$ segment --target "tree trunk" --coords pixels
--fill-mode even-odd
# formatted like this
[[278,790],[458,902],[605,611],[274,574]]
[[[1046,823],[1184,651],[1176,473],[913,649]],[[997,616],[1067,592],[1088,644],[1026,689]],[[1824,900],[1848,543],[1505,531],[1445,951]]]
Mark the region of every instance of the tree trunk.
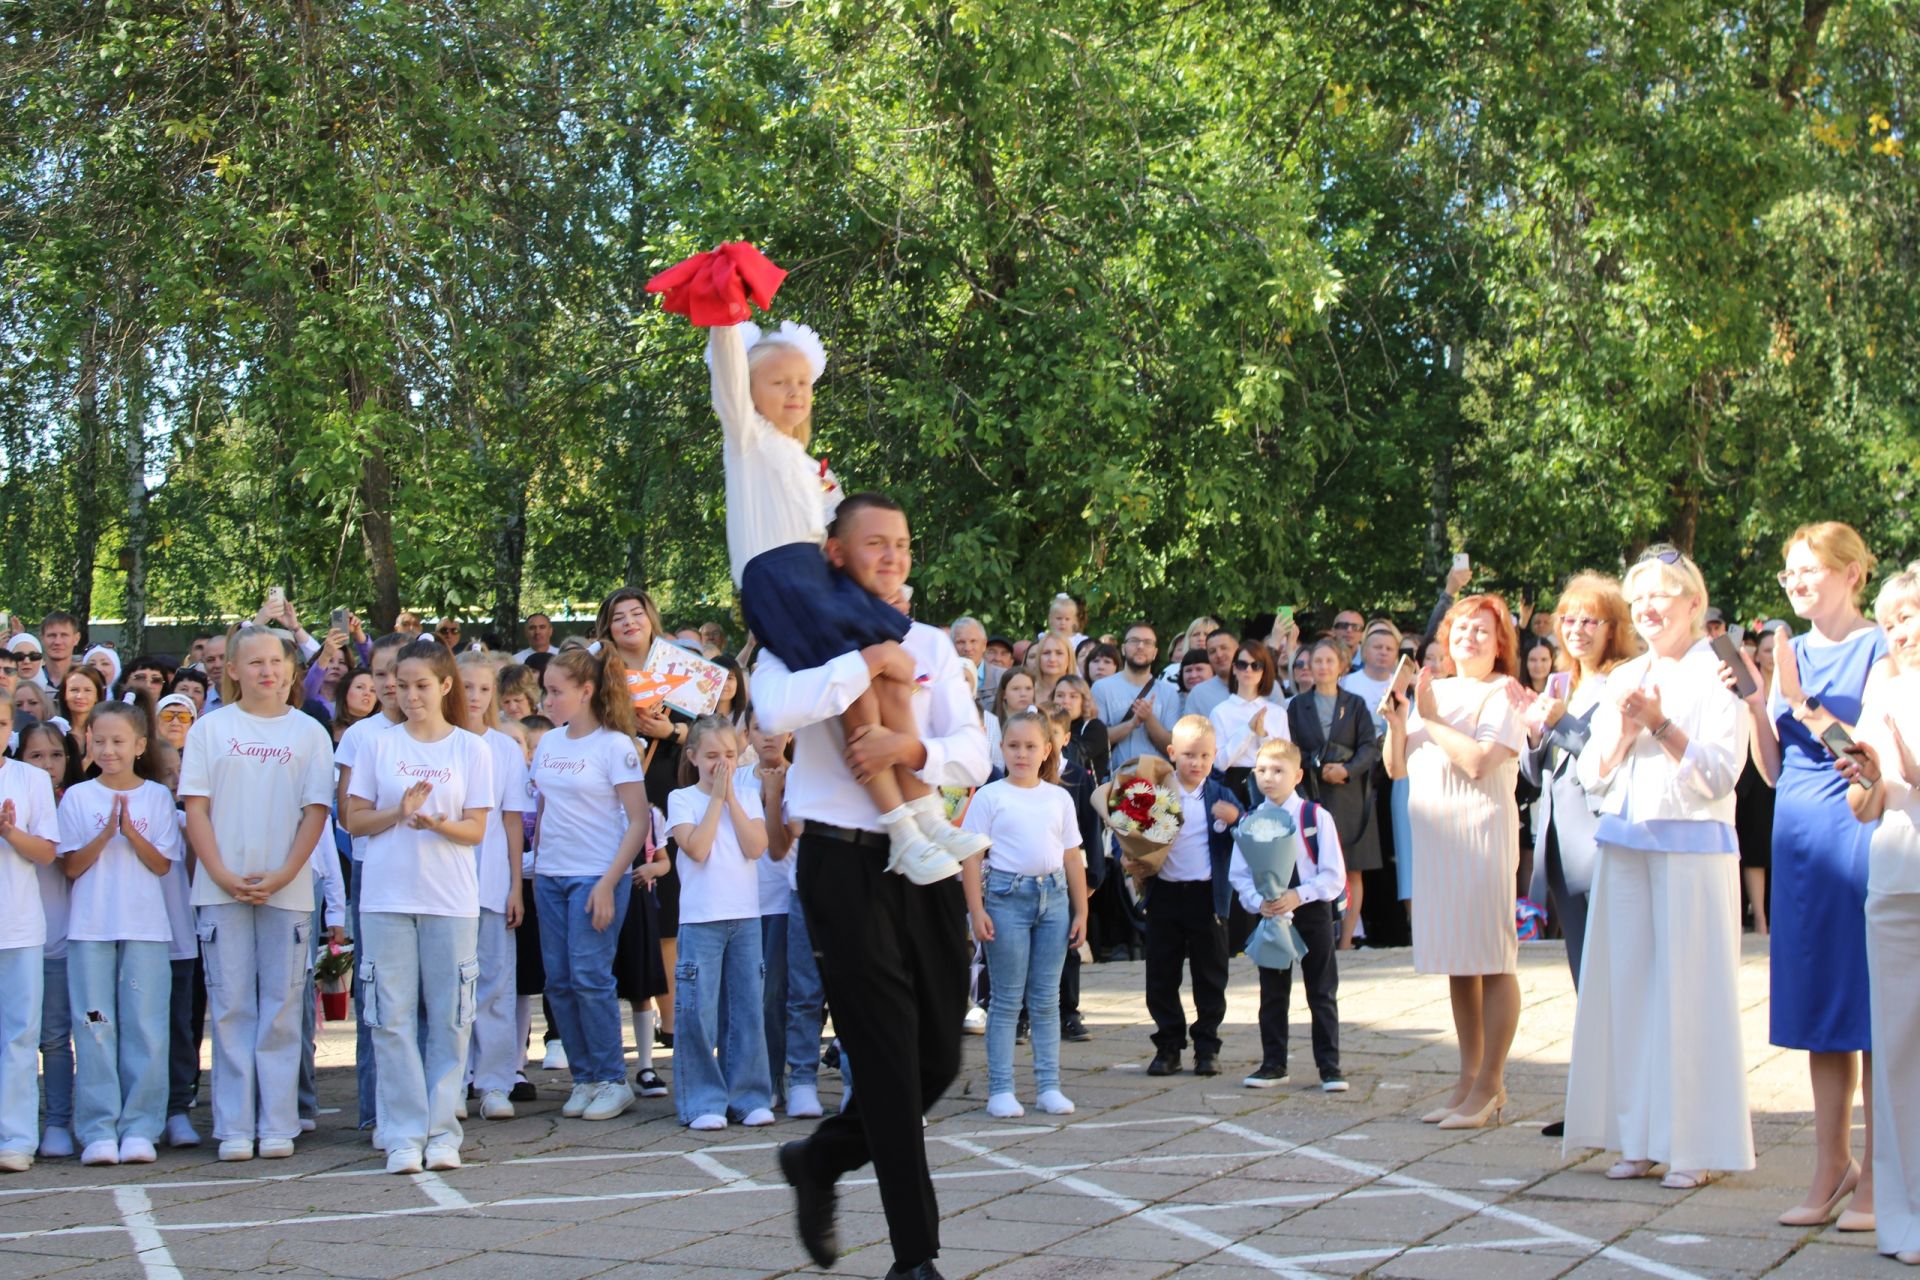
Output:
[[383,634],[393,630],[400,608],[398,575],[392,528],[392,476],[382,449],[369,447],[363,460],[360,485],[361,525],[363,544],[370,565],[372,588],[370,615],[376,631]]
[[80,430],[74,475],[76,487],[71,612],[77,620],[81,639],[76,651],[81,652],[90,642],[90,623],[93,599],[93,577],[101,520],[98,490],[101,427],[100,412],[100,335],[97,321],[84,342],[78,379],[75,386],[76,415]]
[[502,478],[504,509],[495,527],[493,628],[500,645],[509,651],[517,649],[520,638],[520,596],[526,544],[527,483],[525,474],[518,466],[509,465]]
[[147,546],[149,537],[148,492],[146,481],[147,457],[144,429],[147,400],[147,373],[144,350],[134,346],[122,375],[126,438],[126,495],[128,511],[125,540],[127,554],[121,651],[127,659],[145,652]]

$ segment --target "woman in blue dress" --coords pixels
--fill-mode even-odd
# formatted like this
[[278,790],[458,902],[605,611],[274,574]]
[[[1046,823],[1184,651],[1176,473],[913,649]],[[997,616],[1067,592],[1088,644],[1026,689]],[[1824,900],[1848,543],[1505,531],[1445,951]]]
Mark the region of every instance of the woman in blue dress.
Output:
[[[1781,582],[1796,615],[1811,624],[1805,635],[1774,634],[1775,681],[1747,700],[1754,727],[1753,760],[1776,789],[1772,852],[1778,909],[1771,922],[1771,1043],[1809,1051],[1817,1160],[1806,1198],[1778,1218],[1783,1225],[1816,1226],[1832,1221],[1849,1194],[1853,1200],[1836,1225],[1845,1232],[1874,1230],[1871,1164],[1871,1089],[1861,1059],[1871,1051],[1868,971],[1865,941],[1865,896],[1872,825],[1849,822],[1845,785],[1819,735],[1836,722],[1853,730],[1870,674],[1888,653],[1884,633],[1864,618],[1859,604],[1875,560],[1856,531],[1837,521],[1802,526],[1787,540]],[[1864,1168],[1851,1154],[1852,1098],[1865,1083],[1868,1139]]]

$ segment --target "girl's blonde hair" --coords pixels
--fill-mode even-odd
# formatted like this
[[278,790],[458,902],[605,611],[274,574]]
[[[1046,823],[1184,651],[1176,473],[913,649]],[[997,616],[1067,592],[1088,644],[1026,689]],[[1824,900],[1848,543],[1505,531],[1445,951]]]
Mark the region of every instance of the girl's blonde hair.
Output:
[[700,745],[709,737],[722,733],[733,741],[737,754],[743,747],[738,730],[729,720],[717,715],[705,715],[694,720],[690,725],[679,763],[678,782],[681,787],[695,785],[699,778],[699,770],[694,758]]
[[1076,692],[1081,699],[1083,718],[1094,716],[1096,711],[1093,702],[1090,686],[1084,678],[1076,674],[1068,674],[1057,681],[1053,692],[1056,697],[1063,686]]
[[1003,737],[1021,725],[1032,725],[1041,736],[1045,750],[1039,769],[1039,775],[1042,781],[1055,784],[1059,784],[1059,750],[1054,739],[1053,727],[1049,717],[1037,708],[1031,708],[1007,718],[1003,730]]
[[489,728],[499,728],[503,718],[501,708],[498,675],[501,665],[494,654],[487,652],[465,651],[458,655],[455,661],[456,668],[469,668],[486,671],[495,675],[495,680],[489,703],[482,715],[481,724],[467,726],[474,732],[482,734]]
[[[241,649],[247,643],[257,638],[264,637],[279,642],[290,673],[289,686],[298,683],[293,674],[303,666],[298,648],[290,639],[282,636],[274,629],[244,621],[229,628],[225,663],[220,680],[221,703],[228,705],[236,704],[240,698],[239,684],[235,673],[239,666]],[[288,694],[290,705],[298,706]]]
[[[806,359],[806,353],[798,346],[774,337],[764,337],[747,351],[747,366],[749,379],[760,364],[780,353],[790,353]],[[810,445],[811,427],[811,414],[808,418],[796,427],[790,434],[799,442],[803,449]]]
[[1781,546],[1783,559],[1797,543],[1806,542],[1816,559],[1830,570],[1843,573],[1849,568],[1858,568],[1859,574],[1851,597],[1857,606],[1863,598],[1867,582],[1877,562],[1859,533],[1849,525],[1838,521],[1825,521],[1800,525]]

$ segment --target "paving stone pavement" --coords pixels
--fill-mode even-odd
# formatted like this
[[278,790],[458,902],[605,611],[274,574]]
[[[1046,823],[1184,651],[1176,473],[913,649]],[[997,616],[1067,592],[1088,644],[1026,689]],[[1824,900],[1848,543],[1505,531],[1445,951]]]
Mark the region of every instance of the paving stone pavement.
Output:
[[[1238,1085],[1257,1060],[1257,985],[1247,961],[1236,960],[1221,1077],[1150,1079],[1141,964],[1085,968],[1083,1010],[1095,1040],[1062,1046],[1073,1117],[996,1121],[986,1116],[983,1040],[968,1038],[962,1078],[931,1115],[928,1143],[944,1215],[942,1272],[1007,1280],[1374,1276],[1408,1280],[1773,1276],[1793,1280],[1902,1275],[1864,1236],[1777,1227],[1774,1215],[1799,1198],[1810,1169],[1811,1106],[1803,1056],[1766,1045],[1766,943],[1748,938],[1740,980],[1759,1168],[1688,1194],[1604,1179],[1605,1153],[1562,1154],[1538,1127],[1559,1116],[1574,1006],[1562,949],[1551,942],[1522,947],[1523,1019],[1509,1075],[1511,1105],[1500,1127],[1445,1134],[1416,1120],[1447,1089],[1455,1069],[1445,981],[1413,975],[1407,950],[1351,952],[1342,962],[1343,1057],[1353,1091],[1324,1096],[1312,1071],[1303,1007],[1294,1009],[1294,1084],[1262,1092]],[[288,1161],[218,1164],[210,1150],[164,1152],[154,1166],[89,1169],[58,1160],[0,1180],[0,1280],[159,1280],[228,1274],[538,1280],[675,1277],[709,1280],[813,1274],[797,1242],[772,1148],[809,1130],[811,1121],[696,1136],[675,1124],[669,1099],[643,1100],[627,1118],[598,1124],[558,1117],[566,1087],[557,1073],[532,1072],[542,1096],[509,1122],[470,1121],[464,1169],[396,1179],[352,1126],[351,1025],[323,1031],[320,1126]],[[879,1278],[892,1262],[872,1180],[842,1183],[840,1275]],[[837,1076],[824,1072],[823,1093],[837,1099]],[[1023,1047],[1018,1089],[1031,1096]]]

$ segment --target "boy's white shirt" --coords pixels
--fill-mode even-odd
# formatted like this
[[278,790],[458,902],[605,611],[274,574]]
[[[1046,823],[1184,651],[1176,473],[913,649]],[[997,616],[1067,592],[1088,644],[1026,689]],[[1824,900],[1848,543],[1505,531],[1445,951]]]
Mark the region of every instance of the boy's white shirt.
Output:
[[[1300,829],[1302,800],[1297,791],[1279,806],[1296,822],[1296,832],[1292,840],[1300,883],[1295,889],[1303,905],[1311,902],[1337,900],[1346,887],[1346,870],[1338,833],[1330,813],[1317,805],[1316,837],[1318,856],[1317,866],[1309,855]],[[1236,843],[1230,861],[1229,882],[1245,909],[1257,915],[1264,901],[1256,890],[1251,870]],[[1292,918],[1289,911],[1284,918]]]

